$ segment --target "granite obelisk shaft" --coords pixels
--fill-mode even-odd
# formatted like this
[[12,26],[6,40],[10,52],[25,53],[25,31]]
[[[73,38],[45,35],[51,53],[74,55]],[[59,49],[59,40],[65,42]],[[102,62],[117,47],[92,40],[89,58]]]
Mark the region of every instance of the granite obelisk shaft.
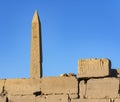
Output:
[[39,12],[35,11],[32,21],[32,34],[31,49],[31,64],[30,68],[31,66],[30,71],[30,77],[33,78],[41,78],[42,76],[42,48],[41,33],[41,25],[38,13]]

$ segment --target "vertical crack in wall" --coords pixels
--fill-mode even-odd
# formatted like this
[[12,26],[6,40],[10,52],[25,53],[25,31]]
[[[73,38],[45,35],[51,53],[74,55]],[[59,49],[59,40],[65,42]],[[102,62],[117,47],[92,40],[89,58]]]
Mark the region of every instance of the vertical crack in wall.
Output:
[[115,102],[115,100],[110,98],[109,102],[110,101],[111,102]]
[[78,98],[80,98],[80,80],[78,78]]
[[85,79],[84,81],[85,87],[85,91],[84,98],[87,98],[87,94],[86,96],[87,92],[87,81],[90,79]]
[[118,93],[120,97],[120,77],[119,79],[119,88]]
[[9,102],[9,100],[7,96],[6,98],[6,102]]
[[71,102],[71,99],[68,93],[68,102]]
[[5,86],[7,79],[5,79],[3,89],[4,95],[7,95],[7,90],[6,92]]
[[4,97],[5,95],[6,97],[7,91],[5,89],[6,78],[5,80],[4,78],[4,82],[1,93],[0,92],[0,96]]
[[4,81],[0,95],[1,96],[1,100],[5,102],[9,102],[7,95],[7,90],[6,92],[5,87],[6,79],[4,79]]
[[78,92],[79,96],[78,98],[86,99],[87,97],[86,98],[87,94],[86,96],[87,92],[87,81],[90,79],[85,78],[83,79],[79,79],[78,85],[79,84],[78,88]]

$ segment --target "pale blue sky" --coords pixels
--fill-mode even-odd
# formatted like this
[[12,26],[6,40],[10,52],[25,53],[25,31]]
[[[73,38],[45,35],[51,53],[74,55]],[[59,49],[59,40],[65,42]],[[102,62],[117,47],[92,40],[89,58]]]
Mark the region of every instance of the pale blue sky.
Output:
[[85,58],[109,58],[112,62],[112,68],[120,68],[120,0],[1,0],[0,3],[0,62],[0,78],[22,78],[29,77],[30,69],[30,56],[31,24],[32,18],[35,10],[38,10],[40,17],[42,25],[42,29],[43,63],[43,76],[58,76],[63,73],[73,73],[77,74],[78,59]]

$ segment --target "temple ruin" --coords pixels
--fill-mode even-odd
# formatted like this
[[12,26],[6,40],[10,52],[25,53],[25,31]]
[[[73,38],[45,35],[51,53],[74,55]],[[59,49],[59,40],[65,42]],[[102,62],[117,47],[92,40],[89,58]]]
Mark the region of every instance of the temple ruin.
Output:
[[120,70],[118,69],[112,69],[111,66],[111,62],[109,59],[105,58],[97,59],[98,58],[86,59],[80,59],[78,62],[78,75],[76,75],[72,73],[67,74],[63,74],[59,76],[53,77],[42,77],[42,51],[41,30],[41,25],[38,13],[39,12],[35,11],[32,22],[32,26],[31,47],[31,53],[30,78],[9,79],[1,79],[0,82],[0,102],[120,102]]

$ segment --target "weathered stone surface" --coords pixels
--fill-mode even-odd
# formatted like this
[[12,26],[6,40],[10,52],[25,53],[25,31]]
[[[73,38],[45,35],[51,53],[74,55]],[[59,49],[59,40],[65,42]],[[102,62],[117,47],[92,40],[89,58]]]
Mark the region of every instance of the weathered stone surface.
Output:
[[71,94],[70,92],[69,96],[71,99],[75,99],[79,97],[79,94],[77,93]]
[[87,86],[86,82],[83,80],[81,82],[80,80],[79,87],[79,95],[81,99],[85,98],[85,97]]
[[6,96],[0,96],[0,102],[7,102],[7,100]]
[[37,11],[36,11],[33,17],[32,24],[32,34],[31,49],[31,61],[30,65],[31,63],[30,76],[32,78],[38,78],[42,77],[42,52],[41,37],[41,26],[39,17]]
[[0,80],[0,93],[2,93],[5,82],[4,78],[3,80]]
[[41,84],[40,79],[8,79],[7,81],[6,79],[5,90],[9,93],[7,94],[14,95],[24,94],[22,95],[27,94],[32,94],[37,91],[40,91],[40,84],[41,86],[40,82]]
[[83,60],[79,60],[78,63],[78,76],[79,78],[92,77],[101,77],[108,76],[110,73],[109,74],[110,70],[109,72],[110,68],[110,61],[107,59],[81,59]]
[[120,102],[120,97],[119,99],[115,99],[114,102]]
[[74,77],[49,77],[47,78],[42,78],[42,80],[41,89],[42,93],[47,94],[77,94],[78,92],[78,82],[76,78]]
[[119,90],[119,80],[115,78],[102,78],[98,79],[91,79],[87,81],[87,86],[86,97],[89,98],[115,98],[119,96],[118,92]]
[[36,97],[36,102],[68,102],[68,96],[66,95],[43,95],[45,96],[40,96]]
[[108,99],[73,99],[69,102],[110,102],[110,100]]
[[4,101],[7,102],[37,102],[35,100],[35,96],[33,95],[27,95],[23,96],[17,95],[19,96],[10,96],[8,97],[8,101]]

